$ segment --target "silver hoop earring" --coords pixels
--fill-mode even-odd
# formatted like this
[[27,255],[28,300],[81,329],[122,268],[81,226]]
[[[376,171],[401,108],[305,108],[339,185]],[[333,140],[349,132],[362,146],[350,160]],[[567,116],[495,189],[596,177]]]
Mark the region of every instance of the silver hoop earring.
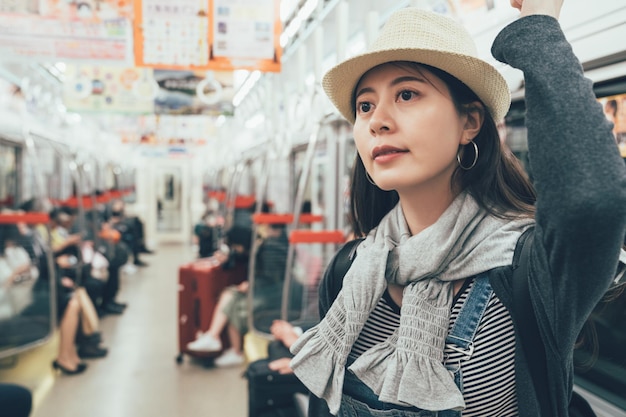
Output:
[[457,159],[459,167],[464,170],[471,170],[476,165],[478,158],[479,150],[477,145],[473,140],[469,142],[473,145],[475,155],[472,163],[469,167],[465,167],[462,165],[461,158],[461,157],[458,151],[457,153]]
[[367,171],[365,171],[365,174],[367,179],[369,183],[375,186],[377,186],[376,184],[371,177]]

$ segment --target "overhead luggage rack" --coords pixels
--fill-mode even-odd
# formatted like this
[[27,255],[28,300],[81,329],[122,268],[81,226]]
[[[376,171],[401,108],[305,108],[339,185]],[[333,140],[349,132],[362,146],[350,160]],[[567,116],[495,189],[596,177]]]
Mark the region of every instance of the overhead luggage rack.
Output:
[[290,243],[298,244],[311,243],[327,243],[340,244],[345,242],[344,232],[340,230],[304,230],[298,229],[291,231],[289,239]]
[[[293,223],[295,215],[290,213],[281,214],[267,213],[256,213],[252,215],[252,220],[254,224],[283,224],[287,225]],[[319,223],[323,222],[324,219],[322,215],[302,214],[300,216],[299,223],[306,224]]]
[[41,212],[31,212],[29,213],[0,213],[0,224],[13,224],[22,223],[31,225],[44,224],[48,223],[49,219],[49,214]]

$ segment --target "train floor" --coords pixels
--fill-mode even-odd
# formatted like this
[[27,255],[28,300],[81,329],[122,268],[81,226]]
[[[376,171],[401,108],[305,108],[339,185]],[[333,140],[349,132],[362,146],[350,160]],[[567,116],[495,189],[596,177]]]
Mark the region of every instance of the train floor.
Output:
[[207,368],[187,357],[180,366],[175,360],[178,353],[177,340],[177,271],[180,264],[194,258],[190,245],[174,244],[161,244],[154,254],[141,256],[148,266],[140,268],[134,273],[124,273],[119,300],[128,303],[126,311],[120,316],[106,316],[101,320],[103,342],[110,350],[104,359],[88,360],[89,367],[83,374],[72,376],[55,374],[53,382],[35,409],[32,417],[151,417],[155,416],[182,417],[210,416],[243,417],[247,415],[247,382],[242,376],[246,365],[229,368]]

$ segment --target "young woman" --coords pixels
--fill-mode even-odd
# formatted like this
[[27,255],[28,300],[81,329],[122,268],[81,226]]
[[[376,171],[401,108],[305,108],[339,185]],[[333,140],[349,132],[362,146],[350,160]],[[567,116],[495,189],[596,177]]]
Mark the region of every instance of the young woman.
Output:
[[[334,416],[537,416],[541,413],[516,328],[526,317],[515,316],[512,306],[513,253],[520,237],[527,228],[535,227],[529,259],[530,296],[545,348],[551,416],[567,416],[573,381],[572,351],[580,328],[614,277],[626,228],[626,171],[601,108],[557,22],[563,0],[510,0],[522,17],[502,30],[491,51],[498,60],[524,71],[530,156],[537,196],[512,154],[500,145],[496,125],[508,111],[510,97],[506,82],[493,66],[476,57],[476,49],[468,33],[451,19],[411,7],[393,14],[368,52],[341,63],[326,74],[323,87],[343,116],[353,123],[357,154],[352,186],[354,230],[367,237],[357,246],[355,259],[345,276],[333,276],[334,261],[329,267],[320,294],[322,322],[302,336],[292,348],[294,372]],[[318,415],[319,401],[312,397],[312,415]]]

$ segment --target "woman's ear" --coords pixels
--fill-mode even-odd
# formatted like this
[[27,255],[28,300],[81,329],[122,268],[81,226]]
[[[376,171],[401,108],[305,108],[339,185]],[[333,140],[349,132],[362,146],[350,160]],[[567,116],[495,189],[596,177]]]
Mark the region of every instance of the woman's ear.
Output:
[[477,101],[466,105],[466,117],[461,144],[466,145],[477,136],[481,129],[484,121],[484,114],[485,110],[483,104]]

